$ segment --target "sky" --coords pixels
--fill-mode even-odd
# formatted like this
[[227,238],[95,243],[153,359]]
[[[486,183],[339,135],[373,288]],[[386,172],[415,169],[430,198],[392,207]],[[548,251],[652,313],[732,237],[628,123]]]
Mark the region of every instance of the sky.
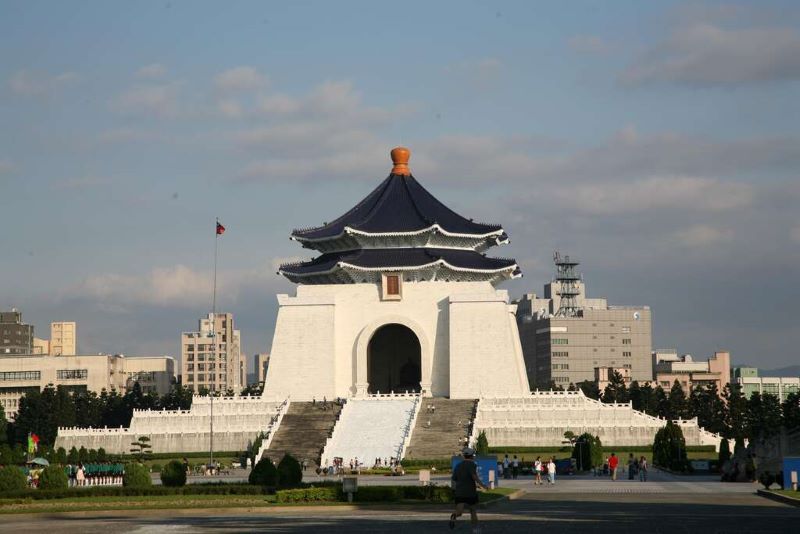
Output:
[[179,356],[180,332],[192,330],[211,307],[215,216],[228,228],[219,241],[218,310],[233,312],[246,354],[269,351],[277,310],[276,293],[293,293],[293,285],[276,274],[278,264],[315,255],[287,238],[293,228],[318,225],[345,212],[388,175],[392,146],[409,146],[413,175],[441,200],[466,217],[503,224],[512,242],[490,253],[518,259],[525,277],[502,285],[515,298],[541,289],[553,276],[553,250],[579,258],[589,297],[607,297],[612,304],[652,307],[654,348],[670,347],[703,359],[719,349],[731,350],[733,362],[771,368],[800,363],[797,304],[800,300],[800,8],[796,2],[404,2],[0,1],[0,309],[18,308],[43,338],[51,321],[77,320],[79,352]]

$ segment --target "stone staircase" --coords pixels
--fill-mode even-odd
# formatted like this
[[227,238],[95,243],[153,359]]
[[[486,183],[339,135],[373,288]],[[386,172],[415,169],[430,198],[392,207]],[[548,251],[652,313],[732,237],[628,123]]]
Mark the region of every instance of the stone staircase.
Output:
[[[437,459],[448,458],[460,452],[464,445],[464,438],[468,436],[470,425],[474,417],[477,401],[469,399],[465,400],[458,400],[442,398],[423,398],[417,420],[411,436],[411,441],[405,453],[405,458],[412,459]],[[428,405],[435,406],[435,411],[428,412]]]
[[328,409],[323,411],[321,402],[314,403],[309,402],[292,402],[283,418],[269,447],[264,453],[263,457],[269,457],[276,465],[287,452],[300,461],[307,459],[310,467],[314,468],[318,464],[322,450],[337,421],[341,407],[331,402],[327,403]]

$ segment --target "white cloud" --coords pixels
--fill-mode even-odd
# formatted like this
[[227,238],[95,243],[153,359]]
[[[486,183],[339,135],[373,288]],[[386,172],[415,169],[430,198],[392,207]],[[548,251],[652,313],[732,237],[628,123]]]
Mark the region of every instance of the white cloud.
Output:
[[732,229],[726,228],[719,228],[704,224],[697,224],[674,233],[674,237],[679,244],[690,247],[698,247],[711,246],[717,244],[731,242],[734,237],[734,233]]
[[218,108],[220,113],[224,116],[230,118],[239,118],[243,116],[243,109],[241,104],[237,100],[233,99],[223,99],[218,102]]
[[160,116],[173,116],[179,113],[179,99],[181,82],[169,82],[171,83],[158,84],[138,85],[124,92],[110,102],[111,109],[120,113],[133,114],[142,114]]
[[607,55],[611,50],[611,45],[604,39],[600,37],[592,35],[575,35],[568,40],[568,45],[570,49],[576,52],[589,55]]
[[144,66],[137,70],[136,77],[141,78],[152,79],[159,78],[165,75],[167,71],[166,67],[159,63],[153,63],[148,65]]
[[735,85],[749,83],[800,79],[800,34],[796,29],[784,27],[735,28],[729,29],[708,23],[695,23],[675,28],[667,39],[652,47],[622,73],[620,80],[626,85],[638,85],[662,82],[696,86]]
[[269,81],[267,77],[259,72],[255,67],[249,66],[239,66],[227,70],[216,75],[214,81],[217,88],[222,91],[243,91],[263,89],[269,85]]
[[53,92],[78,80],[78,74],[70,71],[55,75],[51,75],[44,73],[21,70],[12,75],[8,82],[11,90],[18,95],[29,96],[43,96]]

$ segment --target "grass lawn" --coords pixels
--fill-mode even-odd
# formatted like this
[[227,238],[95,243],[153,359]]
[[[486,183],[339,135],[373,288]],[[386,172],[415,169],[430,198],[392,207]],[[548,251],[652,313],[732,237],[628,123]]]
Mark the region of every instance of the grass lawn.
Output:
[[800,500],[800,491],[786,490],[774,489],[776,490],[769,490],[772,492],[783,496],[790,497],[795,499]]
[[[203,509],[272,507],[283,506],[329,506],[346,505],[346,502],[325,502],[277,504],[274,495],[172,495],[166,496],[116,497],[76,497],[54,500],[35,500],[23,498],[13,499],[0,499],[0,514],[27,513],[53,513],[79,511],[149,509]],[[517,490],[511,488],[498,488],[478,494],[481,503],[497,501]],[[393,504],[404,505],[429,505],[422,501],[407,500],[388,503],[384,502],[356,503],[361,506]]]

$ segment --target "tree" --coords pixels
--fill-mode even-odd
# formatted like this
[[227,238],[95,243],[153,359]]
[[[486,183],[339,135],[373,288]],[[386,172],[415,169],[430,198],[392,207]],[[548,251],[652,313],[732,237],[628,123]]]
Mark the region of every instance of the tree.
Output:
[[82,445],[78,451],[78,456],[79,462],[83,464],[87,463],[89,459],[88,450],[83,446]]
[[603,392],[602,399],[603,403],[624,403],[628,402],[629,398],[627,387],[625,383],[624,378],[618,371],[613,370],[609,379],[609,383]]
[[747,415],[747,399],[743,396],[741,385],[728,383],[724,388],[722,396],[727,407],[725,425],[725,436],[730,439],[738,440],[743,439],[746,435],[745,424]]
[[108,457],[106,451],[103,447],[100,447],[97,451],[97,460],[98,462],[103,463],[108,461]]
[[676,379],[671,388],[668,397],[668,404],[669,408],[668,415],[668,419],[674,420],[679,419],[684,419],[688,417],[688,404],[685,393],[678,380]]
[[0,444],[8,443],[7,430],[8,432],[8,422],[5,415],[5,410],[0,409]]
[[481,456],[489,454],[489,447],[488,440],[486,436],[485,431],[481,431],[478,436],[476,443],[476,454]]
[[628,397],[631,403],[634,410],[645,411],[644,407],[642,391],[638,381],[633,380],[628,391]]
[[586,397],[599,401],[601,393],[597,384],[597,383],[591,380],[586,380],[577,384],[578,388],[581,390]]
[[654,464],[667,468],[673,471],[683,472],[689,470],[689,465],[687,460],[685,440],[681,428],[676,424],[668,420],[666,426],[660,429],[656,434],[653,445],[653,460]]
[[65,465],[68,463],[68,459],[67,452],[63,447],[59,447],[56,452],[56,462],[61,465]]
[[789,394],[786,399],[782,404],[783,425],[788,430],[793,430],[800,427],[800,393],[795,392]]
[[668,398],[665,392],[659,384],[654,390],[654,397],[653,402],[656,411],[656,415],[663,418],[668,418],[670,413],[670,407]]
[[595,467],[602,465],[603,461],[602,452],[602,444],[598,436],[593,436],[588,433],[584,433],[575,439],[571,457],[575,459],[576,465],[579,470],[584,471],[589,470]]
[[69,451],[67,459],[69,464],[73,464],[74,465],[79,463],[79,454],[77,449],[74,445]]
[[185,485],[187,476],[185,468],[181,462],[177,460],[172,460],[165,465],[161,472],[161,481],[164,486],[173,487],[181,487]]
[[48,489],[59,490],[68,488],[68,479],[64,469],[59,466],[51,465],[44,468],[39,477],[39,489]]
[[[640,402],[640,410],[652,416],[658,416],[658,400],[656,390],[649,382],[644,385],[640,386],[639,393],[641,399]],[[660,391],[663,395],[663,390]]]
[[302,480],[302,468],[299,462],[291,455],[287,453],[279,463],[277,467],[279,484],[282,486],[296,486],[300,484]]
[[776,396],[769,394],[762,395],[758,392],[754,392],[747,402],[747,409],[745,421],[746,435],[752,439],[762,437],[769,437],[779,432],[782,422],[782,415],[780,405]]
[[128,487],[148,487],[152,485],[152,481],[148,469],[143,465],[135,462],[131,462],[126,464],[124,469],[123,486]]
[[729,442],[727,439],[723,438],[720,443],[718,458],[719,468],[722,469],[725,463],[730,460],[731,454]]
[[19,467],[13,465],[9,465],[0,469],[0,493],[24,490],[27,486],[27,480],[25,475]]
[[147,436],[142,436],[136,441],[131,443],[130,453],[134,455],[139,463],[143,463],[144,461],[151,452],[152,447],[150,444],[150,438]]
[[276,487],[278,484],[278,473],[277,469],[271,460],[264,456],[252,469],[248,479],[249,484],[270,487]]

